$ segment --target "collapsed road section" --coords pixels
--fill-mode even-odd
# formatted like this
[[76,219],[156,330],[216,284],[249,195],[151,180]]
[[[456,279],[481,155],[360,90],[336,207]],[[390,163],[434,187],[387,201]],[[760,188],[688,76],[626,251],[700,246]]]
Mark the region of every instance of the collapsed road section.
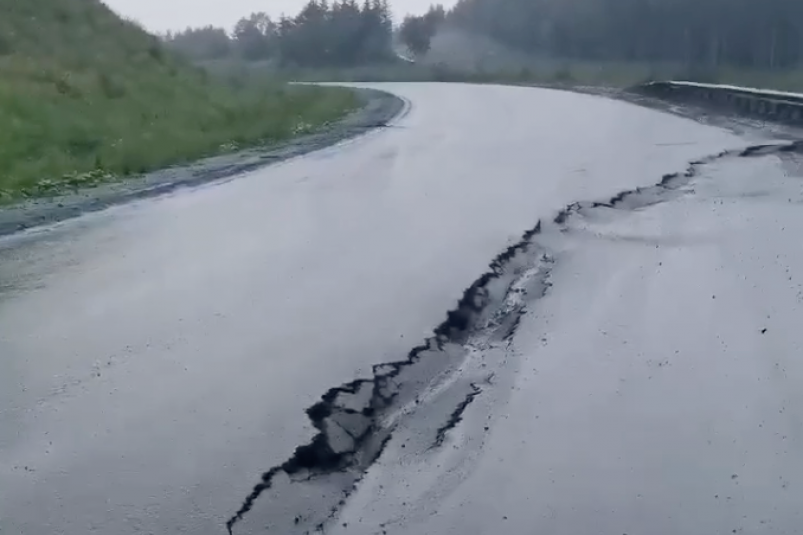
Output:
[[[558,236],[573,214],[598,208],[634,210],[673,199],[697,174],[701,167],[721,159],[756,157],[803,150],[803,142],[751,146],[743,150],[723,152],[691,162],[685,171],[665,175],[653,186],[623,191],[605,201],[577,202],[567,206],[548,221],[540,221],[493,261],[488,270],[467,289],[458,304],[425,342],[411,350],[404,360],[374,366],[372,378],[357,380],[331,389],[305,413],[318,433],[310,443],[298,447],[290,459],[267,470],[226,525],[229,534],[238,533],[247,519],[249,527],[258,526],[270,533],[306,533],[320,531],[336,517],[371,465],[377,461],[405,418],[427,409],[427,393],[434,389],[454,389],[448,410],[438,412],[445,416],[434,430],[429,448],[442,447],[449,431],[459,424],[465,410],[483,391],[484,385],[493,383],[493,372],[489,371],[483,383],[454,380],[463,372],[467,359],[476,358],[476,349],[504,343],[512,336],[527,305],[549,290],[553,258],[550,253],[553,236]],[[540,239],[548,232],[550,239]],[[249,534],[254,529],[241,529]]]
[[[331,389],[305,413],[318,433],[310,443],[297,448],[291,459],[266,471],[238,511],[227,523],[229,534],[268,490],[278,502],[270,515],[271,530],[277,533],[302,532],[320,526],[337,510],[367,468],[376,460],[393,431],[395,416],[419,405],[421,395],[437,381],[446,381],[451,374],[457,373],[468,352],[468,346],[478,338],[503,341],[511,335],[524,308],[523,295],[532,295],[537,288],[546,289],[549,259],[532,241],[542,228],[539,223],[492,262],[489,269],[465,291],[456,308],[448,312],[447,317],[424,343],[412,349],[404,360],[374,366],[372,378],[354,381]],[[472,385],[470,390],[456,406],[450,417],[436,433],[438,443],[448,430],[459,422],[461,412],[479,392],[479,387]]]

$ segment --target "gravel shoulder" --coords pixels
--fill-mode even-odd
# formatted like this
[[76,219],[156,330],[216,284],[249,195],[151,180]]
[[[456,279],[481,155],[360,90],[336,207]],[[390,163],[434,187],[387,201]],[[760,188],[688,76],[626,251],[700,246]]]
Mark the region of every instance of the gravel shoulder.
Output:
[[386,126],[388,122],[402,112],[406,105],[404,100],[387,92],[371,89],[356,89],[364,103],[362,107],[341,120],[321,130],[271,147],[253,148],[234,153],[207,158],[189,165],[177,166],[95,187],[77,190],[71,193],[52,197],[27,200],[7,207],[0,208],[0,237],[30,228],[54,223],[135,200],[161,195],[185,187],[191,187],[226,178],[312,152],[354,137],[373,129]]

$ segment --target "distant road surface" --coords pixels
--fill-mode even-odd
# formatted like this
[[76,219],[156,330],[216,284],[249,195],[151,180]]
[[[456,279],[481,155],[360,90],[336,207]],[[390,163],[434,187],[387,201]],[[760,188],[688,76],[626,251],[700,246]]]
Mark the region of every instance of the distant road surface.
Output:
[[[539,89],[468,85],[396,84],[379,86],[408,100],[410,109],[393,124],[350,142],[222,182],[122,206],[0,240],[0,533],[32,535],[218,534],[232,533],[433,535],[470,534],[629,535],[794,534],[803,531],[803,228],[801,179],[793,153],[738,154],[753,141],[681,118],[603,98]],[[330,389],[358,378],[372,378],[372,366],[400,360],[427,338],[498,255],[540,222],[537,234],[527,235],[529,256],[510,269],[517,285],[544,290],[524,295],[517,321],[500,336],[481,328],[447,351],[449,362],[404,405],[391,405],[369,431],[384,434],[379,452],[331,473],[274,480],[273,494],[258,486],[262,473],[285,462],[316,433],[304,411]],[[615,195],[663,182],[665,187]],[[589,200],[556,218],[567,205]]]

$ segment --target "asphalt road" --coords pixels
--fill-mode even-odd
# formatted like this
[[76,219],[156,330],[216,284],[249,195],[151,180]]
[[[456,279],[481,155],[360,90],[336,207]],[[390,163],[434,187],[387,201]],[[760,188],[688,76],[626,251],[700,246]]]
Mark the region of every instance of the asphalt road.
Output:
[[534,245],[551,258],[548,293],[531,299],[513,338],[472,354],[462,372],[483,389],[462,415],[462,423],[437,450],[416,438],[427,433],[427,420],[415,414],[407,418],[326,534],[446,535],[503,533],[700,535],[723,534],[799,534],[803,528],[803,408],[801,350],[803,346],[803,251],[799,239],[803,193],[799,161],[770,157],[751,159],[728,156],[696,168],[696,174],[664,189],[627,196],[616,208],[583,206],[562,224],[545,227]]
[[[372,374],[372,366],[402,359],[428,337],[500,252],[574,201],[607,199],[621,191],[659,183],[667,173],[686,170],[691,161],[748,145],[745,140],[716,128],[603,98],[537,89],[428,84],[382,86],[410,101],[410,110],[389,127],[333,148],[218,183],[112,209],[0,241],[0,533],[34,535],[221,533],[267,470],[280,465],[317,433],[304,412],[328,389]],[[793,533],[797,523],[800,423],[794,354],[801,310],[783,277],[797,259],[779,227],[793,228],[798,188],[772,155],[760,158],[725,158],[701,166],[694,180],[722,184],[699,196],[692,182],[655,195],[655,204],[576,215],[541,233],[514,275],[548,288],[545,297],[528,302],[514,335],[501,341],[483,329],[462,340],[456,366],[441,368],[438,382],[416,391],[414,406],[391,406],[377,425],[392,430],[376,463],[350,463],[350,478],[326,477],[320,500],[307,481],[303,492],[260,496],[232,526],[235,533],[263,533],[278,509],[293,522],[282,534],[318,526],[320,509],[343,533],[495,533],[509,521],[511,534],[542,525],[545,533]],[[773,194],[741,195],[758,179],[779,181]],[[745,173],[741,182],[705,177],[719,169]],[[763,269],[771,265],[779,284],[763,291]],[[351,494],[344,508],[328,494]]]

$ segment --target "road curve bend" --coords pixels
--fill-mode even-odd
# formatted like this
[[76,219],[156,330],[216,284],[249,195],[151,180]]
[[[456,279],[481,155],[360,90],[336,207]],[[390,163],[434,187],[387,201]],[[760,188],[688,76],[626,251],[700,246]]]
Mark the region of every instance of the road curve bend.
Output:
[[[333,488],[348,495],[359,480],[393,472],[368,470],[385,447],[396,451],[399,437],[432,434],[432,444],[443,446],[471,403],[498,398],[477,393],[492,376],[464,380],[466,347],[478,339],[468,326],[489,325],[480,306],[460,300],[500,294],[502,311],[522,308],[491,282],[520,283],[521,273],[533,273],[524,286],[544,292],[550,283],[542,276],[552,260],[541,254],[520,256],[542,221],[551,221],[575,201],[609,200],[619,192],[655,185],[701,159],[745,147],[745,141],[725,131],[617,101],[551,90],[450,84],[392,84],[378,86],[409,101],[409,110],[387,127],[334,147],[217,183],[125,205],[49,227],[0,239],[0,531],[5,535],[188,533],[195,535],[225,533],[227,523],[238,533],[262,533],[275,516],[261,478],[273,467],[287,467],[297,449],[322,431],[312,425],[332,415],[332,402],[319,414],[308,410],[339,385],[366,385],[386,364],[429,353],[448,355],[450,364],[415,372],[422,389],[408,395],[408,405],[386,408],[381,421],[361,406],[374,390],[343,415],[372,415],[369,423],[341,420],[343,452],[358,439],[348,426],[370,426],[376,440],[372,454],[349,460],[346,472],[328,474],[324,488],[308,481],[301,491],[292,486],[304,470],[283,474],[291,528],[312,529],[340,512],[342,497],[329,507]],[[357,492],[343,513],[351,530],[367,510],[389,511]],[[394,435],[378,433],[432,398],[431,411]],[[491,332],[470,350],[499,352]],[[497,485],[495,465],[485,463],[476,477]],[[589,385],[600,369],[574,370]],[[560,321],[561,335],[571,340],[570,322]],[[500,407],[516,398],[499,394]],[[425,491],[409,499],[417,504],[428,495]],[[614,265],[614,256],[605,256],[604,269]],[[444,378],[433,386],[421,377]],[[576,344],[560,355],[571,358]],[[537,441],[535,430],[521,436]],[[406,503],[400,488],[394,500]],[[575,441],[588,436],[559,436]]]

